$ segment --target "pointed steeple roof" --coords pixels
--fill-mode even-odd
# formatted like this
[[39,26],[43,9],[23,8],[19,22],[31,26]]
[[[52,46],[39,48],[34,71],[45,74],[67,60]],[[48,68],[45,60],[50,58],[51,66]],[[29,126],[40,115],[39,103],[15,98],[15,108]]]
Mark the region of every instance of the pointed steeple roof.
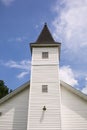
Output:
[[38,43],[49,42],[55,42],[48,28],[46,22],[45,24],[36,42]]

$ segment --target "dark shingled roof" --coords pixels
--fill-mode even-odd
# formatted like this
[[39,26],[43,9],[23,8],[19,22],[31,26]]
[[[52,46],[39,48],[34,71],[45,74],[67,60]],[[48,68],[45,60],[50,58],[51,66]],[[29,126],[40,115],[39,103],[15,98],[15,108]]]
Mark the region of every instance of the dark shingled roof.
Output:
[[47,42],[55,42],[48,28],[46,22],[45,24],[36,42],[38,43]]

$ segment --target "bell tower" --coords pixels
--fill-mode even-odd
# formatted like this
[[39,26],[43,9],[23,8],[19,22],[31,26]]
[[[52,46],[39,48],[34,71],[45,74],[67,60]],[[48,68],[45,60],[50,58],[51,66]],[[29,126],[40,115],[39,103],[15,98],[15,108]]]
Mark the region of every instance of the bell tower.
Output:
[[47,26],[47,24],[45,24],[36,42],[30,44],[32,56],[32,61],[31,74],[30,85],[29,102],[28,121],[27,130],[61,130],[61,123],[60,106],[60,90],[59,71],[59,66],[60,48],[61,44],[57,42],[55,42]]

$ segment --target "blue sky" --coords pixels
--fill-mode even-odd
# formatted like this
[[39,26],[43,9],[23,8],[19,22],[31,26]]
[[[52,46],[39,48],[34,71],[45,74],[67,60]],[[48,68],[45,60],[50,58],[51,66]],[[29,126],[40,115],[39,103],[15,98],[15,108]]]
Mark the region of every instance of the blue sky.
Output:
[[60,77],[61,79],[85,93],[87,93],[87,58],[86,60],[87,54],[87,0],[72,0],[74,1],[66,0],[42,0],[44,1],[38,0],[0,0],[0,79],[4,81],[7,86],[12,89],[14,89],[21,85],[30,79],[31,53],[30,54],[29,44],[30,42],[34,42],[37,38],[42,29],[45,22],[47,22],[49,28],[55,40],[61,42],[62,44],[61,49],[60,70]]

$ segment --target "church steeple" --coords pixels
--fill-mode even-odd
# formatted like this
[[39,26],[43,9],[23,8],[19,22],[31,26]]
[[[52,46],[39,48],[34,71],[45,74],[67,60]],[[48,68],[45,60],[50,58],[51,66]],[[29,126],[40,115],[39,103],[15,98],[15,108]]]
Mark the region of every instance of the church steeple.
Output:
[[50,43],[55,42],[48,28],[47,23],[45,23],[45,24],[36,42],[38,43],[42,43],[45,42],[43,43],[48,42],[52,42]]
[[31,43],[30,44],[31,52],[32,54],[32,49],[36,47],[57,47],[59,50],[59,57],[60,55],[60,51],[61,43],[55,41],[52,36],[50,32],[46,23],[45,23],[43,28],[40,34],[35,42]]
[[60,47],[60,43],[54,41],[49,30],[47,26],[47,24],[45,24],[36,42],[30,44],[31,48],[32,56],[32,62],[30,84],[29,103],[28,115],[28,119],[27,130],[61,130],[61,116],[60,96],[60,89],[59,70],[59,63]]

